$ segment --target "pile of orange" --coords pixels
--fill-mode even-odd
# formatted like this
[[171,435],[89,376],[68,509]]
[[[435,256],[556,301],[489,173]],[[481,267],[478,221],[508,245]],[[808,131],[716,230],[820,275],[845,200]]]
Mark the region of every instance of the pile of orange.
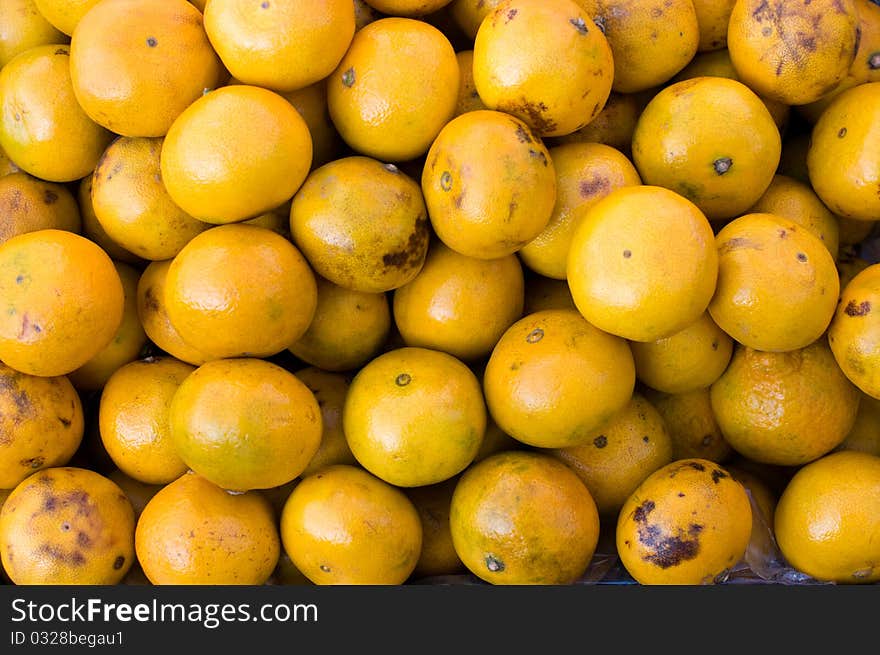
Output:
[[570,584],[589,579],[596,556],[615,556],[619,574],[642,584],[712,584],[745,575],[849,584],[880,581],[880,265],[870,252],[880,214],[880,3],[875,0],[264,0],[3,0],[0,10],[0,546],[3,580],[12,584],[385,584],[476,579],[492,584]]

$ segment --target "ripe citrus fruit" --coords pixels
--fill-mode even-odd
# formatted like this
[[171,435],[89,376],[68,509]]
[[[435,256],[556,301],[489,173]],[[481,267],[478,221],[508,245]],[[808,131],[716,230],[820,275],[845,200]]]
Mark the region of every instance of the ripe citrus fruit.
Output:
[[118,273],[109,257],[95,244],[82,236],[62,230],[48,229],[19,235],[0,245],[0,295],[6,304],[0,315],[0,360],[16,370],[34,375],[54,376],[67,374],[83,365],[111,342],[122,320],[124,308],[124,290]]
[[521,442],[537,447],[556,448],[580,445],[591,441],[597,430],[628,404],[634,389],[635,373],[631,350],[625,340],[600,330],[589,323],[575,310],[545,310],[528,315],[513,324],[500,339],[493,350],[485,370],[483,386],[489,412],[502,431]]
[[260,585],[266,582],[277,564],[280,553],[280,540],[275,518],[268,500],[258,492],[230,494],[191,471],[165,486],[151,498],[142,511],[135,530],[135,541],[137,558],[147,578],[153,585]]
[[0,213],[5,218],[0,224],[0,244],[16,235],[43,229],[57,229],[80,233],[82,224],[77,201],[65,185],[40,180],[24,172],[16,172],[0,177]]
[[567,261],[567,277],[573,298],[581,314],[599,329],[635,341],[651,341],[670,336],[696,321],[706,309],[715,290],[718,262],[712,228],[706,217],[696,205],[681,195],[662,187],[640,185],[618,188],[596,203],[586,208],[574,231]]
[[9,578],[18,585],[114,585],[122,579],[134,562],[134,513],[130,501],[115,483],[94,471],[76,467],[56,467],[42,470],[28,477],[16,486],[0,510],[0,559]]
[[646,389],[645,394],[647,398],[662,416],[672,442],[672,460],[696,458],[709,460],[718,463],[725,463],[734,452],[725,440],[712,409],[709,386],[691,391],[673,394]]
[[291,493],[282,510],[280,529],[284,548],[294,564],[309,580],[317,584],[370,585],[395,585],[404,583],[411,575],[420,557],[423,539],[421,523],[417,510],[402,490],[383,481],[359,467],[339,464],[327,467],[303,479]]
[[65,35],[72,35],[75,28],[82,18],[99,0],[33,0],[41,15]]
[[420,487],[406,488],[404,492],[413,504],[419,514],[422,526],[423,539],[419,559],[413,572],[413,578],[426,578],[437,576],[460,574],[463,570],[464,566],[455,549],[452,538],[450,520],[451,500],[458,482],[458,476],[440,483]]
[[372,360],[358,372],[352,381],[343,412],[343,428],[350,448],[360,465],[379,478],[398,487],[414,487],[442,482],[461,472],[472,462],[482,442],[486,428],[487,412],[479,381],[472,371],[452,355],[425,348],[405,347],[392,350]]
[[620,512],[616,528],[616,541],[619,555],[624,566],[637,582],[648,585],[666,584],[679,585],[711,584],[743,558],[751,535],[752,517],[749,498],[743,486],[721,467],[711,461],[693,458],[675,461],[659,469],[646,478],[627,500]]
[[468,468],[461,476],[453,493],[450,510],[450,526],[454,548],[465,565],[474,575],[491,584],[570,584],[585,572],[592,559],[599,538],[599,518],[594,499],[575,473],[561,462],[546,454],[521,451],[504,451],[493,455]]
[[727,47],[727,33],[731,13],[736,0],[692,0],[696,12],[700,35],[698,47],[699,52],[715,51]]
[[250,358],[216,360],[202,365],[186,377],[175,391],[169,407],[169,422],[174,450],[189,468],[223,489],[238,491],[273,488],[291,481],[303,471],[319,448],[322,432],[322,415],[315,396],[302,381],[284,369],[268,361]]
[[880,370],[877,365],[878,357],[878,342],[880,342],[880,328],[877,324],[877,315],[876,308],[880,306],[880,266],[873,264],[856,274],[842,291],[834,316],[828,329],[828,341],[837,363],[847,377],[865,393],[872,397],[880,399]]
[[862,393],[854,425],[844,440],[835,450],[851,450],[863,452],[880,457],[880,400]]
[[66,36],[46,19],[37,6],[34,0],[7,0],[0,8],[0,69],[16,55],[33,47],[50,44],[59,44],[67,42]]

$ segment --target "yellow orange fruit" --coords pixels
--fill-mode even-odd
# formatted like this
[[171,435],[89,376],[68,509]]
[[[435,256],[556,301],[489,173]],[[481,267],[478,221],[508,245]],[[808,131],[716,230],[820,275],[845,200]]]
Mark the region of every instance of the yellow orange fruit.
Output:
[[458,482],[458,476],[440,483],[419,487],[408,488],[403,491],[413,504],[419,514],[423,535],[421,551],[413,573],[414,579],[438,576],[459,574],[465,569],[455,549],[452,538],[450,520],[451,500]]
[[14,56],[30,48],[48,44],[63,43],[67,41],[65,35],[47,20],[37,7],[35,0],[7,0],[0,8],[0,68],[10,61]]
[[80,233],[82,225],[80,213],[77,202],[72,193],[64,185],[41,180],[23,172],[16,172],[0,177],[0,213],[3,217],[0,227],[0,244],[16,235],[43,229],[57,229]]
[[696,458],[709,460],[718,463],[725,463],[733,453],[731,446],[726,442],[715,417],[711,402],[709,386],[691,391],[674,394],[659,392],[649,388],[643,393],[662,416],[672,442],[673,460]]
[[880,399],[880,371],[877,367],[878,349],[877,345],[880,340],[880,328],[877,324],[877,314],[876,309],[880,304],[880,265],[872,264],[854,276],[842,291],[839,302],[828,330],[828,341],[836,362],[845,375],[862,391],[872,397]]
[[350,386],[349,379],[343,374],[328,372],[316,367],[308,367],[295,372],[296,377],[313,393],[320,408],[322,432],[319,447],[299,476],[305,477],[326,466],[337,464],[356,465],[357,461],[352,453],[345,436],[343,425],[343,410]]

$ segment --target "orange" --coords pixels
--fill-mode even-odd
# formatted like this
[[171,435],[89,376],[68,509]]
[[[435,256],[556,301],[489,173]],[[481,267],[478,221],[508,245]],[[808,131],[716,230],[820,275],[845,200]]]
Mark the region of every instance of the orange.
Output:
[[139,318],[137,304],[137,289],[140,277],[140,271],[129,265],[113,261],[123,286],[124,301],[123,318],[113,338],[107,346],[79,368],[68,374],[70,380],[78,390],[87,392],[101,389],[113,373],[122,366],[135,360],[146,345],[148,340]]
[[826,207],[808,184],[788,176],[776,174],[765,192],[747,212],[752,213],[767,213],[786,218],[805,228],[820,238],[832,256],[836,261],[839,250],[839,240],[840,227],[838,218]]
[[828,330],[828,340],[835,360],[846,376],[862,391],[872,397],[880,399],[880,369],[876,364],[878,356],[878,343],[880,336],[876,308],[880,306],[880,265],[872,264],[854,276],[842,291],[839,302]]
[[343,428],[343,410],[349,389],[349,379],[341,374],[328,372],[315,367],[308,367],[295,372],[296,377],[307,386],[314,395],[321,412],[322,433],[319,448],[299,476],[305,477],[326,466],[337,464],[346,464],[355,465],[357,462],[347,442]]
[[699,27],[699,35],[698,52],[713,51],[727,47],[727,34],[730,15],[737,0],[693,0]]
[[[137,521],[148,501],[165,485],[152,485],[140,482],[128,476],[118,469],[115,469],[108,473],[106,477],[118,485],[131,503]],[[136,561],[134,566],[139,566]]]
[[752,517],[749,498],[743,485],[717,464],[707,460],[693,458],[674,461],[659,469],[646,478],[627,500],[620,512],[616,528],[616,543],[621,562],[636,581],[645,585],[689,585],[712,584],[743,558],[751,535]]
[[245,85],[232,85],[210,92],[189,105],[175,120],[163,142],[160,162],[162,179],[172,200],[191,216],[210,223],[231,223],[253,218],[282,204],[291,198],[305,179],[311,166],[313,147],[307,124],[295,108],[281,96],[266,89]]
[[160,172],[160,157],[163,139],[120,137],[108,146],[98,163],[92,176],[91,195],[92,210],[108,237],[128,251],[146,260],[163,260],[173,258],[188,241],[211,226],[188,215],[176,205],[166,191]]
[[389,161],[401,161],[413,159],[425,153],[444,124],[453,116],[458,96],[459,71],[454,49],[447,38],[440,30],[425,22],[411,18],[389,17],[372,22],[356,32],[346,53],[328,80],[328,106],[332,120],[342,138],[356,153]]
[[204,9],[204,28],[210,42],[225,66],[233,76],[244,83],[280,91],[291,91],[305,87],[325,78],[332,73],[345,53],[355,33],[354,3],[348,0],[212,0]]
[[806,162],[807,153],[810,146],[810,136],[809,131],[789,130],[785,134],[778,172],[806,183],[810,183]]
[[753,518],[752,541],[756,541],[755,528],[756,523],[765,533],[772,534],[774,523],[775,508],[778,501],[778,497],[766,481],[753,472],[730,464],[725,464],[725,470],[736,480],[742,484],[751,497]]
[[450,248],[466,256],[493,259],[514,253],[540,234],[550,220],[556,198],[556,179],[554,166],[547,148],[522,120],[505,113],[491,110],[477,110],[460,115],[445,125],[431,145],[421,177],[421,185],[431,224],[438,237]]
[[581,445],[547,451],[572,469],[586,486],[595,502],[600,515],[615,517],[627,499],[641,482],[649,475],[672,461],[672,444],[662,416],[645,397],[638,393],[634,393],[628,405],[595,431],[592,440]]
[[382,17],[381,14],[364,0],[354,0],[356,30],[359,30],[368,24]]
[[443,351],[466,361],[489,355],[500,337],[511,324],[522,316],[524,297],[524,283],[522,267],[518,258],[513,254],[495,259],[477,259],[460,254],[436,240],[430,247],[425,264],[417,276],[409,283],[395,290],[393,297],[393,312],[396,325],[406,344]]
[[100,2],[80,20],[71,37],[70,54],[70,71],[74,93],[79,103],[93,121],[117,134],[134,137],[157,137],[165,135],[176,118],[186,107],[220,82],[223,68],[203,29],[201,13],[186,0],[115,0],[111,2]]
[[327,371],[347,371],[359,368],[377,354],[387,338],[391,328],[392,318],[389,300],[386,294],[357,291],[338,286],[316,275],[317,289],[317,303],[314,317],[305,333],[288,348],[292,354],[306,363]]
[[355,155],[334,160],[313,171],[293,198],[290,211],[291,236],[317,274],[340,286],[361,292],[380,293],[394,289],[413,279],[422,266],[428,247],[429,223],[422,191],[416,181],[392,164],[384,164],[370,157]]
[[490,416],[488,416],[486,432],[480,448],[474,458],[473,462],[477,462],[491,455],[501,451],[516,450],[524,448],[524,444],[512,438],[501,430]]
[[851,246],[859,244],[867,238],[875,227],[876,221],[866,221],[842,217],[838,216],[840,247]]
[[505,0],[453,0],[449,5],[449,12],[454,22],[469,39],[473,41],[484,18],[495,9],[498,5],[502,4]]
[[693,58],[700,44],[701,32],[695,5],[691,0],[582,0],[578,3],[601,26],[613,53],[614,63],[613,90],[620,93],[633,93],[664,84]]
[[520,259],[532,270],[544,276],[559,279],[565,279],[568,254],[576,224],[587,208],[619,187],[641,185],[641,179],[631,161],[618,150],[600,143],[571,143],[550,148],[549,153],[554,165],[556,177],[556,201],[549,223],[542,232],[519,251]]
[[641,185],[618,188],[585,209],[574,231],[567,261],[567,278],[575,304],[583,316],[599,329],[630,340],[650,342],[670,336],[696,321],[706,309],[715,291],[718,261],[711,224],[697,206],[681,195],[662,187]]
[[142,326],[150,341],[162,350],[176,358],[193,365],[199,366],[210,358],[185,342],[169,320],[165,300],[165,289],[167,276],[172,260],[152,262],[145,268],[138,282],[137,295],[137,312]]
[[16,55],[33,47],[49,44],[63,43],[67,41],[65,35],[48,21],[39,10],[34,0],[7,0],[0,8],[0,69]]
[[880,457],[880,401],[862,392],[856,417],[852,428],[845,438],[835,450],[850,450],[863,452]]
[[16,236],[0,245],[0,297],[4,298],[5,308],[0,314],[0,359],[13,368],[25,373],[48,376],[66,375],[84,364],[106,347],[114,337],[122,320],[124,311],[124,290],[118,273],[109,257],[95,244],[82,236],[66,231],[47,229]]
[[264,360],[249,358],[214,360],[202,365],[186,377],[175,391],[169,407],[169,422],[174,450],[189,468],[218,486],[235,491],[272,488],[290,482],[303,471],[319,448],[322,432],[322,415],[315,396],[301,380],[279,366]]
[[422,527],[423,538],[421,552],[413,573],[415,579],[458,574],[463,572],[464,566],[455,549],[451,534],[450,515],[452,497],[458,482],[458,475],[446,481],[432,485],[404,489],[405,493],[418,511]]
[[631,342],[637,377],[641,382],[658,391],[672,394],[683,393],[707,387],[717,380],[727,367],[733,353],[733,339],[715,324],[707,311],[697,321],[671,336],[651,342]]
[[742,214],[762,195],[771,182],[781,156],[781,137],[773,118],[762,100],[744,84],[736,80],[719,77],[705,76],[677,82],[665,87],[649,102],[640,116],[634,133],[632,146],[633,160],[645,184],[667,187],[683,195],[696,204],[710,220],[723,220]]
[[0,177],[0,213],[4,218],[0,225],[0,244],[16,235],[43,229],[57,229],[80,233],[82,223],[77,202],[72,193],[63,185],[41,180],[23,172],[16,172]]
[[279,559],[281,547],[275,519],[268,501],[258,491],[232,495],[194,473],[188,473],[165,486],[151,498],[143,510],[137,524],[135,538],[137,558],[150,582],[155,585],[262,585],[267,581]]
[[101,442],[114,463],[123,473],[140,482],[150,484],[167,484],[186,472],[187,466],[178,455],[172,440],[169,418],[171,401],[179,386],[195,367],[170,357],[165,356],[130,362],[118,369],[108,380],[101,393],[98,417]]
[[839,280],[833,258],[824,244],[814,233],[788,219],[773,214],[749,213],[731,221],[716,236],[719,260],[717,289],[708,308],[711,317],[723,330],[741,344],[763,351],[785,351],[803,348],[818,339],[828,327],[835,310],[839,291]]
[[82,18],[100,0],[33,0],[36,7],[45,19],[65,35],[72,35],[77,25]]
[[82,225],[82,234],[97,244],[115,261],[139,266],[147,264],[141,258],[128,251],[111,239],[102,226],[95,215],[91,200],[91,192],[93,172],[81,179],[77,186],[77,198]]
[[311,168],[313,169],[337,158],[341,143],[339,135],[330,118],[327,99],[327,82],[325,78],[318,82],[294,91],[283,93],[282,96],[290,102],[306,122],[313,143],[313,154]]
[[412,573],[420,557],[423,536],[419,515],[415,507],[401,490],[381,480],[359,467],[339,464],[327,467],[303,479],[291,493],[283,509],[280,526],[282,543],[293,564],[313,583],[323,585],[399,585],[406,581]]
[[40,469],[66,465],[79,447],[84,434],[84,416],[80,398],[66,376],[40,377],[19,373],[0,362],[0,454],[0,489],[12,489],[25,478]]
[[524,306],[523,314],[526,315],[546,309],[569,309],[576,310],[567,281],[548,278],[535,274],[531,274],[526,277],[525,283]]
[[614,76],[619,69],[603,32],[592,21],[593,16],[572,0],[507,0],[489,13],[481,24],[474,42],[473,74],[476,88],[486,107],[511,114],[526,122],[539,136],[557,136],[572,133],[587,124],[598,115],[608,98]]
[[479,380],[470,369],[452,355],[425,348],[405,347],[394,349],[375,358],[360,370],[352,381],[343,411],[343,428],[351,451],[361,466],[385,482],[400,487],[424,486],[444,481],[461,472],[472,462],[480,447],[486,430],[487,412]]
[[317,302],[317,289],[314,274],[299,250],[287,240],[269,229],[251,225],[223,225],[203,232],[187,243],[170,264],[165,282],[164,301],[169,320],[185,342],[210,358],[247,356],[264,357],[279,353],[304,334],[314,315]]
[[809,178],[815,192],[831,211],[846,218],[873,221],[880,220],[880,99],[880,81],[859,85],[840,94],[822,114],[811,132],[811,143],[807,155]]
[[859,391],[846,377],[836,364],[827,342],[823,338],[802,349],[779,353],[763,352],[740,346],[736,349],[728,369],[712,386],[710,394],[713,411],[726,441],[739,453],[757,462],[787,466],[798,466],[814,460],[829,452],[841,443],[854,425],[860,398]]
[[456,56],[459,66],[460,79],[457,104],[454,115],[457,116],[467,112],[486,108],[476,89],[474,82],[473,69],[473,49],[456,52]]
[[446,5],[449,4],[450,0],[369,0],[366,2],[376,10],[387,15],[400,16],[424,16],[440,10]]
[[54,182],[70,182],[90,174],[113,135],[92,120],[78,104],[71,81],[70,64],[70,47],[66,45],[45,45],[32,48],[16,56],[0,70],[0,146],[17,167],[41,179]]
[[734,6],[730,15],[727,38],[731,58],[743,82],[757,93],[790,105],[805,104],[816,100],[835,88],[846,75],[853,61],[858,42],[858,16],[853,0],[813,0],[809,2],[785,2],[772,4],[761,0],[740,0]]
[[15,487],[0,510],[0,558],[7,574],[15,585],[112,585],[120,582],[134,562],[134,539],[135,523],[132,505],[120,488],[108,478],[90,470],[74,467],[55,467],[40,471],[25,479]]
[[828,455],[800,469],[785,488],[776,507],[775,530],[778,545],[787,562],[796,569],[819,580],[842,584],[871,583],[880,579],[880,458],[865,453],[843,452]]
[[547,585],[570,584],[583,574],[592,560],[599,538],[599,518],[595,503],[588,490],[573,471],[550,455],[523,451],[508,451],[495,454],[468,468],[462,475],[453,493],[450,510],[450,529],[455,550],[469,571],[488,583],[513,585],[532,584]]
[[536,447],[559,448],[584,444],[593,439],[597,430],[627,405],[633,393],[635,376],[632,354],[626,341],[597,329],[574,310],[544,310],[526,316],[515,323],[505,332],[493,350],[485,370],[483,386],[489,412],[502,431],[521,442]]
[[648,389],[644,392],[647,398],[662,416],[672,442],[672,460],[695,458],[705,459],[718,463],[726,462],[734,452],[725,439],[717,422],[712,408],[709,386],[687,392],[671,394]]
[[601,143],[612,147],[628,155],[630,153],[632,138],[638,118],[644,107],[639,94],[620,94],[612,91],[599,114],[585,126],[569,134],[556,137],[549,137],[546,142],[552,146],[570,143]]

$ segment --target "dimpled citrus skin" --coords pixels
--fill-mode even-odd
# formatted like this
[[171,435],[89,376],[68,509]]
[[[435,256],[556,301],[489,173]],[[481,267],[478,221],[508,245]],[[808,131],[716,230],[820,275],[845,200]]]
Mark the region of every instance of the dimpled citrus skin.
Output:
[[170,357],[158,357],[131,362],[118,369],[105,384],[101,394],[98,417],[101,441],[108,454],[120,470],[134,479],[149,484],[167,484],[186,472],[187,467],[177,454],[172,440],[169,422],[169,411],[173,396],[183,380],[197,368]]
[[541,136],[559,136],[576,131],[598,115],[609,96],[616,67],[611,48],[602,31],[593,22],[591,16],[572,0],[508,0],[495,8],[482,22],[474,42],[474,82],[481,99],[488,108],[506,112],[519,117]]
[[168,418],[175,450],[188,467],[222,488],[235,491],[276,487],[291,481],[303,471],[319,448],[322,434],[322,415],[315,396],[301,380],[281,367],[264,360],[251,358],[214,360],[202,365],[183,380],[171,400]]
[[16,486],[0,510],[0,559],[9,578],[18,585],[115,585],[124,577],[134,562],[134,512],[130,501],[115,483],[94,471],[76,467],[56,467],[39,471]]
[[332,120],[343,139],[357,153],[388,161],[403,161],[413,159],[425,153],[444,124],[453,116],[458,96],[459,77],[458,62],[452,45],[442,32],[426,22],[410,18],[388,17],[372,22],[356,32],[349,48],[336,69],[328,78],[328,106]]
[[280,529],[284,549],[294,564],[311,582],[321,585],[398,585],[406,581],[412,573],[419,559],[423,541],[422,527],[417,510],[402,490],[383,481],[359,467],[339,464],[327,467],[303,479],[291,493],[283,508],[280,523]]
[[880,352],[880,328],[877,310],[880,306],[880,265],[872,264],[854,276],[843,290],[828,332],[828,340],[836,361],[846,376],[865,393],[880,400],[880,367],[878,367],[878,352]]
[[814,460],[830,451],[841,443],[853,427],[857,414],[860,396],[859,390],[848,380],[837,365],[824,337],[802,349],[778,353],[763,352],[740,346],[736,350],[727,371],[711,386],[710,397],[714,414],[727,442],[741,454],[757,462],[787,466],[798,466]]
[[70,182],[90,174],[111,137],[111,133],[90,119],[77,102],[71,82],[68,45],[46,45],[33,48],[17,56],[0,70],[0,146],[17,167],[41,179],[54,182]]
[[805,347],[820,337],[828,327],[835,310],[839,293],[839,279],[833,259],[823,242],[810,231],[785,218],[771,214],[750,213],[733,220],[718,232],[716,239],[719,256],[719,267],[717,288],[708,309],[714,321],[735,340],[747,346],[763,351],[787,351]]
[[744,487],[720,466],[707,460],[694,458],[674,461],[649,475],[627,500],[620,512],[616,528],[616,543],[621,560],[627,571],[641,584],[650,585],[664,584],[685,585],[712,584],[719,576],[743,559],[751,535],[752,519],[750,502]]
[[164,301],[168,317],[182,339],[192,347],[212,358],[244,356],[263,357],[279,353],[304,334],[313,318],[317,303],[317,288],[314,275],[307,262],[294,245],[273,231],[253,225],[224,225],[205,231],[190,241],[171,262],[165,282]]
[[645,395],[662,416],[672,441],[673,451],[673,460],[692,458],[701,458],[724,464],[734,452],[723,436],[712,409],[709,386],[692,391],[675,394],[660,392],[649,388],[645,390]]
[[696,321],[706,309],[715,290],[718,262],[711,225],[699,208],[683,196],[662,187],[643,185],[618,188],[601,200],[585,209],[574,232],[567,262],[567,277],[572,296],[581,314],[599,329],[635,341],[652,341],[672,335]]
[[815,192],[830,210],[846,218],[873,221],[880,220],[880,127],[880,81],[859,85],[840,94],[822,114],[813,129],[807,159],[809,178]]
[[492,259],[514,253],[541,233],[550,220],[556,198],[556,179],[554,165],[546,147],[524,122],[506,113],[490,110],[477,110],[460,115],[445,125],[431,145],[421,177],[421,185],[431,224],[438,237],[450,248],[467,256]]
[[354,3],[348,0],[212,0],[204,10],[205,31],[212,45],[231,74],[244,83],[281,91],[300,89],[326,77],[335,69],[350,43],[355,31]]
[[149,581],[155,585],[260,585],[266,582],[278,562],[281,548],[279,536],[271,506],[264,496],[256,492],[232,495],[191,471],[164,487],[152,497],[143,510],[137,524],[135,539],[137,557]]
[[447,248],[442,242],[436,241],[430,247],[425,264],[414,280],[394,291],[393,310],[395,322],[406,345],[425,347],[443,351],[466,361],[488,355],[504,331],[522,316],[524,289],[522,266],[515,254],[490,260],[467,257]]
[[51,24],[38,9],[34,0],[7,0],[0,8],[0,69],[16,55],[30,48],[45,44],[63,43],[67,41],[65,35]]
[[536,447],[557,448],[579,445],[592,439],[596,430],[627,405],[634,389],[635,373],[631,351],[626,341],[595,328],[575,310],[546,310],[525,316],[510,327],[496,344],[485,370],[483,385],[488,408],[493,419],[503,431],[519,441]]
[[84,429],[83,408],[79,397],[67,377],[40,377],[19,373],[0,362],[0,434],[5,435],[0,445],[0,489],[11,489],[36,470],[67,464],[81,443]]
[[165,135],[174,120],[191,103],[218,84],[223,73],[222,66],[203,29],[201,13],[185,0],[115,0],[101,3],[83,17],[72,36],[70,50],[70,68],[73,87],[77,99],[87,114],[97,123],[117,134],[128,136],[156,137]]
[[0,359],[16,370],[34,375],[54,376],[67,374],[83,365],[106,346],[114,336],[123,318],[124,290],[118,273],[109,257],[94,243],[83,237],[67,231],[50,229],[19,235],[0,245],[0,295],[4,306],[0,313]]
[[360,465],[384,481],[399,487],[414,487],[442,482],[461,472],[472,462],[480,447],[486,430],[487,412],[479,380],[470,369],[452,355],[427,348],[405,347],[392,350],[371,360],[353,379],[343,410],[343,428],[350,448]]
[[55,228],[80,233],[82,223],[76,199],[66,186],[41,180],[23,172],[16,172],[0,177],[0,214],[5,218],[0,225],[0,244],[15,235],[42,229]]
[[853,0],[805,0],[771,3],[761,0],[738,0],[731,11],[727,37],[731,58],[742,80],[757,93],[790,105],[805,104],[816,100],[835,88],[846,75],[854,59],[858,38],[858,17]]
[[719,77],[705,76],[680,81],[665,87],[652,98],[640,116],[633,137],[633,160],[645,184],[662,186],[680,193],[696,204],[710,220],[722,220],[744,213],[763,193],[771,182],[781,156],[781,140],[779,131],[767,107],[755,93],[740,81]]
[[502,451],[486,458],[463,473],[453,493],[450,510],[450,528],[455,549],[464,564],[473,574],[491,584],[570,584],[583,574],[592,559],[599,538],[599,516],[592,496],[574,472],[548,454],[522,451]]
[[866,453],[842,452],[828,455],[803,467],[797,472],[783,491],[775,511],[775,535],[782,554],[791,566],[817,579],[845,584],[870,583],[880,580],[880,477],[880,458]]
[[232,85],[215,90],[197,99],[180,114],[168,130],[161,152],[161,174],[168,193],[178,206],[196,219],[219,224],[237,222],[253,218],[286,202],[299,188],[309,172],[313,154],[312,140],[306,122],[289,102],[276,93],[263,88],[246,85]]

